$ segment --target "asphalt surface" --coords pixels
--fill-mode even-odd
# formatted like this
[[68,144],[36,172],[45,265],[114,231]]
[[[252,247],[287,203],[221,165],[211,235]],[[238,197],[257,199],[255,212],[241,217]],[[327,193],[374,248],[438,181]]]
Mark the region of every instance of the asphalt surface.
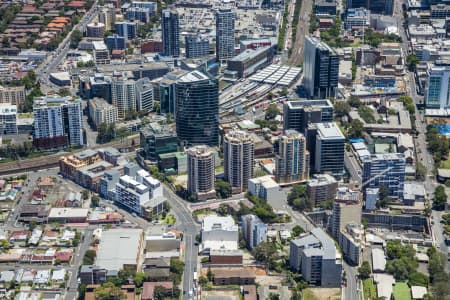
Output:
[[165,187],[164,190],[164,195],[168,200],[172,210],[176,216],[178,225],[177,228],[183,232],[184,245],[185,267],[182,284],[183,290],[182,299],[192,299],[188,292],[193,290],[193,274],[197,267],[198,250],[198,246],[195,245],[195,238],[200,230],[200,225],[195,222],[190,211],[183,200],[182,200],[171,190]]
[[64,39],[59,45],[52,55],[48,56],[40,66],[36,70],[36,74],[41,84],[41,87],[44,93],[55,88],[57,89],[60,88],[49,81],[48,75],[53,72],[55,68],[59,65],[66,56],[67,53],[70,49],[70,37],[74,29],[79,31],[84,32],[86,25],[90,23],[97,16],[98,12],[97,8],[98,0],[94,2],[91,8],[83,17],[80,21]]
[[[426,139],[426,124],[424,121],[424,111],[416,109],[415,113],[416,123],[416,127],[418,134],[414,141],[415,145],[418,162],[422,163],[427,169],[427,175],[424,183],[428,198],[432,201],[434,190],[437,185],[435,177],[433,173],[434,167],[434,162],[432,154],[428,150]],[[447,249],[443,232],[443,225],[440,223],[442,212],[433,210],[431,216],[431,223],[432,237],[436,247],[444,254],[447,256]],[[407,72],[407,94],[411,96],[416,104],[423,104],[424,100],[424,96],[418,95],[414,73],[410,72]],[[405,31],[401,25],[403,20],[403,15],[401,5],[396,5],[394,14],[399,22],[398,24],[403,42],[402,48],[406,56],[410,52],[408,39]],[[448,266],[448,271],[450,271],[450,266]]]

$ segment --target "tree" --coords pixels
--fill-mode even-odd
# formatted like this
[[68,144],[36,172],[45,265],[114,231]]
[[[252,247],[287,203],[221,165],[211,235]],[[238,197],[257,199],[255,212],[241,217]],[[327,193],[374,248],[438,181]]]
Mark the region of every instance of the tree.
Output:
[[267,120],[271,120],[275,119],[275,118],[280,112],[278,107],[276,103],[271,103],[273,104],[270,104],[265,113],[265,119]]
[[0,240],[0,246],[3,251],[6,251],[10,249],[10,245],[8,241],[9,240],[2,239],[4,240]]
[[29,224],[29,230],[32,231],[36,228],[37,224],[37,222],[33,220],[33,222],[32,220]]
[[207,272],[207,277],[208,281],[211,281],[211,283],[214,279],[214,274],[213,274],[211,269],[209,266]]
[[414,248],[410,245],[402,245],[400,241],[389,241],[387,244],[386,249],[386,253],[389,259],[395,259],[400,258],[405,256],[408,257],[414,258],[415,256],[415,252]]
[[72,49],[76,49],[77,48],[80,41],[82,40],[83,36],[82,32],[76,29],[74,31],[73,29],[70,39],[70,46]]
[[415,107],[413,99],[409,96],[400,96],[399,99],[404,105],[405,107],[412,116],[415,112]]
[[217,180],[215,184],[216,193],[217,197],[224,199],[230,197],[232,193],[231,187],[230,183],[227,182],[223,180]]
[[447,196],[445,190],[446,189],[442,186],[441,185],[437,186],[434,193],[433,202],[433,208],[437,210],[444,210],[445,206],[445,205],[447,202]]
[[386,252],[389,259],[386,265],[386,271],[394,275],[397,280],[404,280],[408,279],[411,274],[417,270],[418,264],[417,260],[415,256],[415,249],[410,245],[404,245],[399,241],[388,241],[386,248]]
[[415,175],[417,180],[419,180],[424,181],[427,173],[427,169],[421,162],[417,162],[416,165],[416,173]]
[[292,188],[287,197],[288,204],[292,206],[296,209],[301,210],[310,209],[311,205],[309,201],[308,202],[308,197],[305,185],[301,185],[295,184]]
[[350,124],[350,126],[348,130],[348,134],[350,138],[361,138],[363,134],[364,130],[364,124],[358,119],[353,119]]
[[366,279],[370,277],[371,271],[371,267],[369,262],[367,261],[363,261],[363,262],[359,268],[358,269],[359,277],[362,279]]
[[370,107],[366,106],[361,106],[358,108],[358,112],[360,116],[364,121],[365,123],[372,124],[376,123],[376,120],[373,111]]
[[205,287],[208,282],[208,279],[204,276],[200,276],[198,282],[200,285],[200,286]]
[[410,286],[421,286],[428,287],[429,283],[429,277],[424,274],[420,272],[414,271],[409,275],[408,282]]
[[100,203],[100,199],[97,195],[93,195],[91,198],[91,207],[93,208],[98,207]]
[[359,108],[361,105],[362,104],[360,99],[358,97],[351,95],[353,96],[350,96],[348,100],[348,104],[352,107],[357,108]]
[[158,286],[155,286],[153,294],[153,298],[156,300],[162,300],[167,299],[171,296],[172,296],[170,292],[168,292],[168,291],[165,287],[157,285]]
[[338,117],[342,117],[346,115],[350,112],[351,108],[350,104],[346,102],[342,101],[339,101],[334,104],[334,111],[336,116]]
[[400,258],[402,259],[396,259],[387,261],[386,266],[386,271],[391,274],[398,280],[405,280],[408,278],[409,274],[415,270],[414,266],[405,258]]
[[94,250],[87,250],[83,258],[83,265],[90,265],[94,264],[94,263],[96,256],[96,251]]
[[305,232],[303,228],[299,225],[297,225],[293,227],[291,233],[293,237],[296,237]]
[[180,275],[182,275],[184,270],[184,263],[178,259],[174,258],[170,260],[170,272]]
[[275,266],[278,259],[278,255],[276,245],[272,242],[262,242],[252,250],[252,254],[257,262],[266,263],[266,264],[269,269],[273,269]]
[[420,60],[416,55],[412,54],[411,54],[407,56],[407,59],[408,69],[413,72],[414,71],[416,70],[416,67]]
[[227,204],[223,203],[222,203],[216,211],[218,215],[223,216],[225,216],[229,214],[229,206]]
[[134,277],[133,281],[137,288],[142,286],[144,281],[146,281],[148,277],[147,276],[145,273],[141,272],[137,272]]
[[97,300],[117,300],[126,299],[126,295],[125,294],[121,289],[120,287],[116,287],[112,282],[105,282],[99,287],[98,287],[94,290],[95,298]]
[[159,113],[160,109],[160,104],[159,102],[155,102],[153,105],[153,111],[157,113]]
[[83,200],[87,200],[89,197],[89,191],[85,189],[82,191],[82,196]]
[[115,133],[116,129],[115,127],[115,123],[108,124],[104,122],[102,122],[97,129],[98,133],[97,138],[97,143],[105,143],[109,142],[114,139],[116,134]]

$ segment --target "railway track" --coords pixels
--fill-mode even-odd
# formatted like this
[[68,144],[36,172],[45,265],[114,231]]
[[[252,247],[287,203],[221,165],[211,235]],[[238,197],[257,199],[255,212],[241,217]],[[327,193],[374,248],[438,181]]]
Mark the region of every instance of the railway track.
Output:
[[[24,172],[34,171],[42,169],[52,168],[58,166],[60,158],[67,155],[77,153],[66,152],[57,154],[45,155],[41,157],[33,158],[34,159],[21,160],[0,164],[0,175],[6,175]],[[115,141],[97,146],[91,149],[99,149],[107,147],[122,148],[128,148],[132,146],[139,146],[140,142],[139,137],[134,136],[126,139],[122,141]],[[83,149],[77,152],[85,151],[87,149]],[[134,139],[134,145],[132,144]]]

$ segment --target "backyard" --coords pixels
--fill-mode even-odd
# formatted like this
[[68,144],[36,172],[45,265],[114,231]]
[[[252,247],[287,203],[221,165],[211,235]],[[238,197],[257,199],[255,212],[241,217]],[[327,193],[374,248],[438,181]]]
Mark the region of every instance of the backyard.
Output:
[[364,299],[365,300],[367,300],[376,299],[377,295],[376,292],[376,288],[371,278],[370,278],[363,280]]
[[393,291],[394,297],[395,300],[411,300],[410,288],[408,286],[406,282],[397,282],[394,287]]

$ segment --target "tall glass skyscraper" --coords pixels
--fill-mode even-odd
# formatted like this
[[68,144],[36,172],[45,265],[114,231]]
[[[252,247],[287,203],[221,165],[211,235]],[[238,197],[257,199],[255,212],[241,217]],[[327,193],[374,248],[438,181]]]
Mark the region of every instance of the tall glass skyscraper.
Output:
[[219,143],[219,102],[218,83],[216,79],[208,73],[204,73],[197,70],[186,74],[178,79],[176,86],[176,120],[177,134],[180,141],[186,145],[197,145],[204,144],[210,146],[217,146]]
[[163,54],[164,56],[168,56],[179,57],[180,55],[179,32],[179,17],[177,12],[166,9],[162,11],[161,24],[162,32]]
[[362,175],[362,186],[363,190],[370,188],[379,188],[383,184],[389,191],[389,196],[394,198],[401,199],[403,198],[405,175],[405,170],[406,160],[403,154],[397,153],[386,153],[382,154],[375,154],[362,159],[363,168]]
[[425,102],[426,108],[442,109],[450,107],[450,66],[433,66],[428,72],[428,79],[426,93]]
[[314,37],[305,37],[304,68],[304,85],[310,97],[317,99],[324,99],[330,97],[336,97],[336,93],[338,84],[339,66],[339,57],[337,53],[325,43]]

